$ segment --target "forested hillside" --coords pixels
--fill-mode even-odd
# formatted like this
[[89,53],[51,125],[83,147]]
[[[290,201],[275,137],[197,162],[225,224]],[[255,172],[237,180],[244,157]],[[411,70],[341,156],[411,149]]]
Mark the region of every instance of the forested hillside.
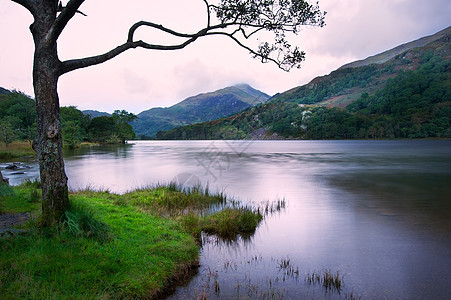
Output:
[[266,103],[229,118],[179,128],[157,135],[162,139],[221,139],[266,138],[326,139],[407,138],[451,137],[450,123],[451,117],[451,52],[449,27],[446,34],[422,47],[410,49],[381,64],[364,65],[360,67],[339,69],[326,76],[316,78],[308,84],[275,96]]
[[83,110],[82,112],[87,115],[91,117],[92,118],[103,116],[111,116],[111,114],[105,112],[101,112],[96,110]]
[[[115,111],[112,116],[104,116],[92,118],[71,105],[70,107],[61,107],[61,117],[64,145],[70,148],[76,147],[82,142],[111,143],[118,143],[135,138],[135,133],[129,123],[134,120],[136,116],[125,111]],[[32,98],[21,92],[15,91],[0,95],[0,141],[6,145],[18,140],[32,142],[36,134],[36,106],[35,102]]]

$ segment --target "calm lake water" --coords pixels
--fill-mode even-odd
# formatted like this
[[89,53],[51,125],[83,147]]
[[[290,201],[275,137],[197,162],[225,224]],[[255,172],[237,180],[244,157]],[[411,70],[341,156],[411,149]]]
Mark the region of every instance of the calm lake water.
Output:
[[[211,299],[249,298],[268,299],[360,299],[448,299],[451,292],[451,140],[438,141],[139,141],[129,145],[80,149],[66,154],[66,166],[70,187],[76,189],[88,187],[101,188],[120,193],[139,187],[174,181],[187,185],[198,181],[245,203],[259,204],[264,201],[286,200],[286,210],[267,217],[252,238],[228,243],[205,237],[200,259],[201,265],[196,275],[182,287],[178,287],[170,299],[186,299],[206,295]],[[341,293],[307,282],[307,275],[322,274],[327,271],[342,276],[344,285]],[[37,166],[32,160],[23,175],[2,171],[14,183],[37,174]]]

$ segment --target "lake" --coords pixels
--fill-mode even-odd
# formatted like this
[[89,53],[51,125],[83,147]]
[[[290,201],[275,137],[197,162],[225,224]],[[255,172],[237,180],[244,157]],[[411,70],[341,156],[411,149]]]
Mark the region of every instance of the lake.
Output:
[[[384,299],[448,299],[451,292],[451,140],[375,141],[139,141],[123,146],[107,146],[78,149],[65,153],[66,169],[71,189],[96,188],[121,193],[140,187],[175,181],[186,186],[199,182],[245,203],[260,204],[284,199],[287,207],[280,212],[267,216],[252,238],[226,242],[205,236],[200,258],[201,265],[196,274],[182,287],[178,287],[170,299],[200,298],[206,296],[211,299],[243,298],[274,299]],[[342,290],[327,289],[317,282],[311,282],[307,278],[338,273],[343,282]],[[38,176],[36,162],[28,161],[29,168],[24,175],[1,169],[14,185],[26,177]]]

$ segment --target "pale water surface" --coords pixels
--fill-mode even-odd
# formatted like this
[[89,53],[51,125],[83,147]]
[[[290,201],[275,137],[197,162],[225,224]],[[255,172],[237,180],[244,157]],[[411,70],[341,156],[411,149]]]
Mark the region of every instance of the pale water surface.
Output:
[[[285,199],[287,206],[284,211],[266,218],[251,239],[226,243],[207,237],[201,252],[201,265],[196,275],[183,287],[178,287],[170,299],[196,298],[206,294],[211,299],[249,298],[256,299],[342,299],[354,297],[364,299],[448,299],[451,291],[451,140],[439,141],[142,141],[124,146],[98,147],[73,151],[66,154],[66,168],[71,188],[76,189],[88,187],[102,188],[121,193],[139,187],[173,181],[188,185],[198,181],[246,203],[256,203]],[[306,277],[313,273],[321,273],[326,270],[343,276],[344,287],[340,294],[306,282]],[[35,162],[28,162],[31,168],[21,175],[1,170],[13,183],[38,174]]]

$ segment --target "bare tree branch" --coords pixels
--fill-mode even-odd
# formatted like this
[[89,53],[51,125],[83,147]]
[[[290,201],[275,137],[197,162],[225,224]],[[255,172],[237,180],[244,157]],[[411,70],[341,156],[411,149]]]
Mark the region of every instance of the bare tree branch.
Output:
[[211,18],[210,5],[207,0],[203,0],[206,6],[207,14],[207,27],[210,27],[211,23]]
[[215,32],[213,33],[209,33],[209,35],[223,35],[228,37],[241,47],[249,51],[250,54],[254,55],[254,57],[259,57],[262,63],[266,63],[270,61],[276,64],[278,67],[283,69],[281,66],[280,62],[270,57],[266,57],[257,52],[248,46],[244,44],[237,38],[232,34],[227,33],[223,32]]
[[128,50],[132,48],[136,48],[136,46],[132,43],[127,42],[103,54],[95,56],[78,59],[69,60],[62,62],[60,66],[60,70],[59,74],[61,75],[77,69],[79,69],[95,65],[105,62]]
[[[155,50],[177,50],[182,49],[196,40],[200,37],[207,35],[207,30],[203,29],[197,33],[188,35],[183,35],[183,37],[188,38],[183,42],[179,44],[171,45],[166,45],[150,44],[143,41],[142,40],[136,41],[129,40],[125,43],[101,55],[84,58],[65,61],[61,63],[60,68],[60,75],[61,75],[74,70],[91,66],[99,64],[105,62],[130,49],[138,48],[138,47],[146,49]],[[132,32],[131,36],[129,33],[129,39],[134,37]],[[174,35],[179,36],[181,35],[178,33],[174,32]],[[166,29],[165,32],[169,32],[173,30]],[[157,25],[157,27],[151,26],[158,29]]]
[[56,19],[48,35],[48,41],[51,42],[56,42],[56,41],[68,23],[78,11],[79,7],[82,5],[85,0],[70,0],[67,4],[62,10],[61,12]]
[[[203,0],[207,9],[207,26],[196,33],[182,33],[152,22],[140,21],[131,26],[128,33],[127,42],[103,54],[91,57],[69,60],[61,63],[60,70],[61,75],[71,71],[105,62],[130,49],[137,48],[156,50],[176,50],[184,48],[202,36],[219,35],[226,36],[230,38],[241,47],[249,51],[255,58],[259,58],[263,62],[274,62],[280,69],[287,70],[298,65],[304,58],[304,53],[295,48],[291,50],[291,46],[285,39],[285,32],[297,33],[297,27],[303,25],[324,26],[323,18],[324,14],[319,11],[317,7],[312,6],[301,0],[297,5],[302,5],[297,13],[290,11],[284,6],[290,4],[291,0],[283,0],[281,4],[273,4],[270,9],[261,9],[258,1],[244,2],[225,0],[220,6],[209,4],[208,0]],[[141,40],[134,41],[135,32],[141,27],[149,27],[181,39],[180,43],[171,45],[151,44]],[[74,15],[84,0],[71,0],[55,22],[53,37],[57,38],[68,22]],[[273,44],[262,42],[256,51],[242,42],[242,38],[246,39],[263,30],[271,31],[276,35]],[[211,24],[211,11],[216,11],[219,23],[214,25]],[[240,32],[242,36],[240,40],[237,36]],[[306,15],[304,11],[302,7],[306,7]],[[252,7],[247,6],[252,2]]]
[[135,31],[140,27],[143,26],[151,27],[175,36],[177,37],[190,38],[194,36],[194,34],[186,34],[177,32],[166,27],[162,25],[150,22],[145,21],[142,21],[135,23],[129,30],[128,38],[128,42],[132,42]]

